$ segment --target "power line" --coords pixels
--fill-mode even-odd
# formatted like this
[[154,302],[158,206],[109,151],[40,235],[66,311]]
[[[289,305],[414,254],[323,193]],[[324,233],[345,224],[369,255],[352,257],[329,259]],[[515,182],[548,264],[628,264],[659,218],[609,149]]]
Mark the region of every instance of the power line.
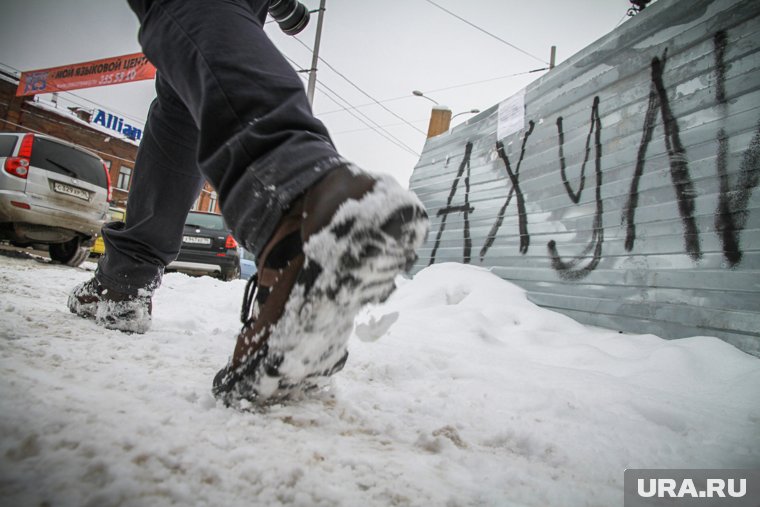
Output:
[[[98,103],[71,92],[65,92],[71,95],[91,104],[97,106],[104,108],[119,114],[124,117],[140,123],[144,125],[147,121],[144,119],[138,118],[119,110],[109,106],[102,105]],[[83,104],[77,104],[73,101],[70,102],[80,106]]]
[[443,11],[465,23],[483,33],[530,57],[535,59],[543,63],[547,64],[550,63],[526,51],[503,39],[491,33],[469,21],[443,7],[431,0],[425,0],[425,1]]
[[[363,127],[365,128],[349,129],[336,132],[332,132],[333,135],[343,134],[371,130],[371,127]],[[405,125],[405,123],[394,123],[392,124],[385,124],[381,127],[393,127]],[[421,119],[414,122],[419,123],[427,122],[429,119]]]
[[[413,96],[409,94],[405,95],[386,99],[382,99],[377,102],[386,103],[400,100],[412,98]],[[357,105],[358,106],[353,106],[353,109],[357,109],[375,105],[378,103],[373,101]],[[323,112],[319,113],[320,116],[323,116],[336,113],[345,111],[345,109],[336,109]]]
[[[436,89],[424,90],[423,93],[432,93],[470,86],[499,80],[528,74],[542,71],[549,70],[549,67],[535,69],[491,78],[490,78],[458,84]],[[379,100],[380,103],[385,103],[412,98],[412,94],[405,94],[405,95]],[[337,109],[318,113],[322,116],[342,112],[346,109]],[[376,102],[368,102],[355,106],[355,109],[376,105]]]
[[[360,112],[345,108],[345,110],[355,118],[382,137],[398,147],[417,157],[421,155],[403,142],[365,114]],[[329,95],[325,93],[325,89],[352,108],[352,104],[345,99],[336,92],[327,86],[321,80],[316,80],[325,96],[341,107],[345,107],[339,102]]]
[[[365,114],[359,111],[347,100],[322,82],[321,80],[317,79],[317,82],[320,86],[320,91],[337,105],[382,137],[398,147],[419,158],[420,154],[403,142]],[[283,56],[295,66],[297,70],[304,71],[295,61],[283,53]],[[339,99],[350,107],[347,107],[325,92],[325,89]]]
[[[409,122],[404,118],[399,115],[385,106],[379,101],[356,84],[321,57],[317,58],[339,76],[367,97],[372,100],[374,104],[378,105],[383,109],[391,114],[395,117],[403,122],[410,127],[422,134],[426,136],[426,133]],[[308,49],[311,50],[311,48],[297,37],[294,37],[294,39]]]
[[625,13],[617,23],[613,29],[614,29],[621,25],[625,19],[629,17],[629,13]]
[[465,87],[474,85],[503,79],[542,71],[549,70],[547,66],[546,68],[541,68],[507,75],[493,78],[459,84],[441,88],[423,91],[424,94],[450,90],[457,88]]
[[[344,108],[348,113],[379,135],[399,148],[418,158],[420,154],[389,132],[376,122],[367,116],[361,113],[366,119],[364,119],[349,108]],[[352,105],[334,91],[325,85],[321,81],[317,80],[317,82],[320,86],[320,91],[329,99],[339,106],[345,107],[334,98],[324,91],[326,90],[334,95],[339,99],[345,102],[350,106]]]
[[[348,113],[379,135],[396,146],[419,158],[419,153],[392,134],[364,113],[360,111],[347,100],[329,87],[322,81],[317,78],[317,82],[320,86],[320,91],[328,98],[337,105],[342,108],[341,110]],[[301,73],[308,71],[296,63],[293,59],[282,53],[285,58]],[[342,104],[326,92],[325,89],[347,105]],[[405,124],[409,124],[407,120],[401,118]]]

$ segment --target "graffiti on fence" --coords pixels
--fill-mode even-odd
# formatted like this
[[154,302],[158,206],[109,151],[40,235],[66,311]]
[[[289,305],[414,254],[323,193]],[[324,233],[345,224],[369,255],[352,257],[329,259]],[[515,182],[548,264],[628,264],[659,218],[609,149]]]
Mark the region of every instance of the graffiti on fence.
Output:
[[[601,196],[602,180],[602,169],[601,165],[602,151],[601,136],[602,126],[599,114],[599,96],[594,98],[591,115],[591,124],[586,143],[585,155],[581,171],[581,182],[577,193],[572,192],[563,169],[561,173],[566,190],[571,199],[576,204],[580,201],[585,173],[585,167],[589,157],[591,135],[594,134],[595,166],[596,185],[595,192],[595,198],[596,208],[593,223],[591,240],[581,254],[568,261],[563,261],[560,257],[554,240],[549,241],[547,246],[553,267],[562,279],[569,280],[578,280],[586,276],[595,269],[601,260],[602,254],[602,246],[604,242],[604,230],[602,217],[603,213],[603,201]],[[592,259],[582,268],[577,267],[586,259],[593,249]],[[558,129],[561,128],[561,118],[558,118]],[[565,166],[561,159],[561,168]]]
[[[636,240],[636,213],[640,194],[639,185],[646,168],[646,155],[659,119],[662,126],[671,179],[683,228],[684,253],[695,262],[702,258],[700,236],[695,217],[695,187],[690,173],[687,152],[681,139],[680,128],[672,109],[663,76],[668,57],[666,49],[661,57],[653,57],[650,68],[651,76],[649,96],[631,182],[620,222],[625,226],[625,250],[634,251]],[[586,181],[586,167],[594,150],[595,194],[595,209],[590,240],[581,252],[568,260],[563,260],[553,239],[547,243],[547,252],[553,268],[562,280],[581,280],[595,270],[602,259],[604,239],[602,184],[602,125],[599,108],[600,100],[598,95],[593,100],[584,156],[576,190],[567,176],[564,148],[564,129],[562,116],[556,120],[560,177],[569,198],[575,204],[580,204]],[[728,172],[729,139],[722,126],[717,133],[716,171],[719,183],[718,201],[715,213],[715,228],[722,245],[722,252],[730,268],[741,263],[740,234],[747,222],[749,198],[760,181],[760,121],[755,133],[743,155],[737,179],[732,186]],[[496,141],[495,150],[505,169],[510,188],[480,251],[481,262],[485,259],[501,228],[512,200],[516,201],[520,254],[526,254],[530,246],[526,200],[520,184],[521,167],[528,148],[528,142],[536,127],[532,120],[523,135],[519,156],[514,168],[501,140]],[[466,143],[464,154],[444,207],[436,212],[441,219],[429,262],[435,262],[448,217],[452,213],[463,213],[464,248],[463,259],[465,263],[471,262],[473,244],[470,231],[470,215],[476,210],[470,203],[470,162],[474,145],[471,141]],[[725,110],[727,102],[725,84],[727,35],[721,30],[713,38],[715,60],[716,102]],[[465,202],[461,205],[452,204],[463,180]]]

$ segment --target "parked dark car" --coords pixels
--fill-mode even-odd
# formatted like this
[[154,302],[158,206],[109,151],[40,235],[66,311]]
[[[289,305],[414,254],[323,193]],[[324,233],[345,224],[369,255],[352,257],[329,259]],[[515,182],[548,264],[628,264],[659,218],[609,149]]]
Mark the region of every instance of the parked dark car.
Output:
[[190,211],[186,219],[181,249],[178,258],[167,266],[167,270],[183,272],[194,275],[209,275],[216,276],[224,280],[230,280],[237,279],[240,274],[240,258],[238,244],[232,236],[221,215],[196,211]]
[[72,266],[78,266],[86,259],[106,219],[111,191],[110,179],[103,160],[93,153],[73,144],[46,135],[27,133],[0,133],[0,239],[9,241],[14,245],[48,249],[51,259]]

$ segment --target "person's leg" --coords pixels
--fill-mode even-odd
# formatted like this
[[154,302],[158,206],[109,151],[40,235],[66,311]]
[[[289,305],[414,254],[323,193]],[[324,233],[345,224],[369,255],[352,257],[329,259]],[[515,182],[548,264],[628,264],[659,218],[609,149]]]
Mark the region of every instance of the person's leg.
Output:
[[196,157],[198,133],[191,115],[160,75],[156,79],[157,96],[151,106],[142,141],[139,148],[127,208],[126,223],[111,223],[104,226],[102,232],[106,247],[104,256],[100,260],[94,278],[76,287],[68,299],[69,310],[83,317],[91,318],[105,327],[132,332],[146,332],[150,325],[152,306],[152,293],[159,285],[165,266],[176,258],[179,251],[185,218],[200,190],[203,180],[197,166]]
[[340,159],[323,124],[312,115],[301,80],[269,39],[262,28],[269,2],[265,0],[156,0],[152,2],[132,0],[132,5],[141,21],[139,38],[144,52],[188,108],[200,131],[197,157],[200,169],[217,191],[222,212],[235,237],[252,253],[259,253],[295,197],[301,194],[329,171],[345,162]]
[[363,173],[339,157],[323,124],[312,115],[301,80],[262,30],[269,0],[130,0],[141,21],[140,41],[145,53],[188,108],[199,129],[198,166],[217,191],[223,214],[237,239],[258,256],[257,292],[244,299],[245,320],[230,361],[214,380],[214,393],[228,404],[242,398],[255,400],[277,395],[315,376],[329,375],[342,367],[354,316],[365,303],[383,301],[393,289],[395,275],[408,268],[427,229],[427,218],[420,201],[390,178],[380,179]]
[[190,114],[159,73],[156,82],[157,97],[151,106],[143,138],[139,148],[127,205],[126,224],[108,224],[102,229],[106,247],[105,254],[100,260],[96,276],[100,284],[126,294],[135,294],[139,291],[151,292],[159,285],[165,266],[175,259],[179,252],[185,219],[204,183],[196,163],[197,130]]
[[[329,375],[342,367],[354,316],[365,303],[382,301],[393,291],[395,275],[408,268],[427,230],[427,214],[418,199],[392,179],[369,176],[339,157],[322,123],[313,117],[300,79],[265,34],[262,28],[269,2],[264,0],[129,0],[141,22],[140,41],[145,53],[188,111],[198,129],[197,167],[217,190],[222,211],[236,238],[258,256],[257,292],[244,297],[244,322],[230,362],[214,379],[214,394],[230,404],[241,398],[256,400],[274,396],[315,376]],[[149,256],[160,266],[162,257],[154,252]],[[133,258],[143,264],[148,258]],[[126,231],[122,239],[132,241]]]

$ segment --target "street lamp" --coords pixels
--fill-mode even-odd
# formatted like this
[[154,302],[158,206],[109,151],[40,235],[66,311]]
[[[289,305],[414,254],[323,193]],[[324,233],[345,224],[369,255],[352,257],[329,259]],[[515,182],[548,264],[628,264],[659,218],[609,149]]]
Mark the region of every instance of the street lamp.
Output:
[[431,98],[426,96],[422,91],[417,90],[413,90],[412,93],[415,96],[424,98],[434,103],[436,107],[433,107],[428,129],[428,138],[439,135],[449,130],[451,120],[455,117],[464,114],[476,114],[481,111],[478,109],[472,109],[468,111],[464,111],[452,116],[452,112],[447,106],[441,105],[438,102]]
[[421,91],[417,90],[413,90],[412,93],[415,96],[421,97],[431,101],[432,102],[437,105],[438,105],[438,102],[427,96]]
[[453,115],[451,119],[453,120],[456,117],[460,115],[469,114],[476,114],[480,112],[480,110],[478,109],[471,109],[471,110],[458,113]]

